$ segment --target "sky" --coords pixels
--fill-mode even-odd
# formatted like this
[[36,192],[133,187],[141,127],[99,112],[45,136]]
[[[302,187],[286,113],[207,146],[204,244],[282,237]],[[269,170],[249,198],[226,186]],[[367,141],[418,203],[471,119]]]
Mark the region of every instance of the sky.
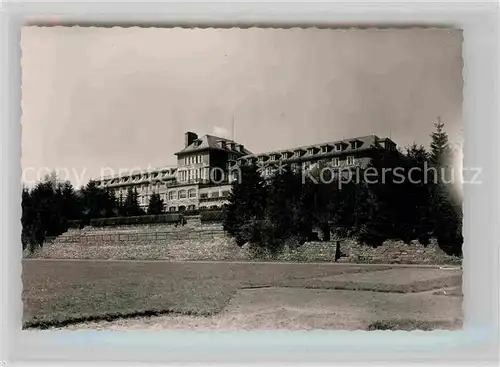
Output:
[[413,143],[428,146],[435,121],[440,117],[453,143],[460,142],[462,119],[462,32],[455,30],[433,29],[338,30],[309,28],[275,29],[204,29],[172,28],[25,27],[22,32],[22,156],[23,182],[34,181],[53,169],[79,187],[91,178],[136,168],[150,168],[176,164],[175,152],[183,148],[185,131],[231,137],[234,119],[234,139],[255,153],[373,134],[392,138],[401,148]]

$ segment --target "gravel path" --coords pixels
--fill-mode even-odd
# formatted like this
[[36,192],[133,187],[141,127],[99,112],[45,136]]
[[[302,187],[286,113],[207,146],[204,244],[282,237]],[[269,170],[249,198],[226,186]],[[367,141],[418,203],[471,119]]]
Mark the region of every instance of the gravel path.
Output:
[[387,293],[364,291],[355,291],[285,288],[240,289],[226,308],[219,314],[209,317],[181,316],[169,316],[147,317],[119,320],[108,322],[95,322],[68,326],[58,330],[167,330],[176,329],[199,330],[245,330],[268,329],[305,330],[319,329],[366,330],[369,324],[376,321],[397,320],[411,320],[432,322],[444,329],[457,329],[461,327],[462,313],[462,298],[434,294],[430,292],[405,294]]

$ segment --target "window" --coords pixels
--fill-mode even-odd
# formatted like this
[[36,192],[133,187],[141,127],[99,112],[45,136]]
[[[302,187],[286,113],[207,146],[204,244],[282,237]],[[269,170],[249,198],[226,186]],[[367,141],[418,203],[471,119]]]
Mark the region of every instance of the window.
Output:
[[231,173],[231,177],[232,181],[237,181],[239,178],[239,172],[236,170],[235,170]]
[[174,206],[170,207],[169,208],[170,213],[171,212],[175,212],[176,211],[176,207]]
[[218,198],[219,196],[219,192],[212,192],[211,195],[212,198]]
[[223,197],[228,197],[230,192],[228,191],[223,191],[222,194]]
[[340,164],[339,158],[335,158],[337,157],[333,158],[332,159],[332,165],[335,166],[339,166]]
[[188,208],[188,210],[192,211],[195,210],[195,205],[189,205]]
[[300,157],[301,154],[300,151],[295,151],[294,154],[295,159],[296,158]]
[[174,191],[172,191],[168,193],[168,196],[169,200],[173,200],[176,199],[176,192]]
[[194,189],[189,189],[188,192],[188,197],[191,198],[196,198],[196,190]]
[[337,151],[342,151],[342,144],[340,143],[336,144],[335,143],[334,150]]
[[314,153],[314,148],[309,148],[308,150],[308,154],[311,155],[315,154]]
[[181,211],[185,211],[186,207],[184,206],[179,206],[179,209],[177,210]]
[[348,156],[347,159],[347,164],[350,165],[354,165],[355,163],[355,161],[354,156]]
[[304,162],[303,165],[303,169],[305,170],[309,169],[311,165],[310,162]]
[[200,196],[201,200],[202,199],[208,198],[208,194],[206,193],[201,193]]
[[186,198],[186,190],[180,190],[178,194],[179,195],[179,199],[183,199]]

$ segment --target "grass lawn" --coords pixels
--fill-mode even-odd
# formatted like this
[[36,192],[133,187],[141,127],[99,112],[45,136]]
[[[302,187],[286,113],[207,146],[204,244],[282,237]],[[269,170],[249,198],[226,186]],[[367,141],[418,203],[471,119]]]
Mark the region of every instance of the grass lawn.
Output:
[[184,263],[160,262],[83,261],[23,260],[23,299],[24,305],[23,322],[25,327],[45,327],[65,324],[70,322],[131,316],[164,314],[171,312],[175,313],[199,315],[211,315],[220,311],[239,288],[271,286],[293,286],[297,280],[332,276],[337,274],[388,269],[387,267],[375,265],[366,267],[309,264],[245,263]]

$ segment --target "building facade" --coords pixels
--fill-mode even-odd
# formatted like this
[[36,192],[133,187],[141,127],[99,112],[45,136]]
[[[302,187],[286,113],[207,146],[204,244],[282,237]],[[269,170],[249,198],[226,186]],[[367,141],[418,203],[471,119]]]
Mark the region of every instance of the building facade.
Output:
[[153,170],[106,177],[95,180],[99,187],[112,189],[117,198],[125,198],[129,188],[137,190],[140,206],[146,210],[152,193],[158,193],[165,204],[165,211],[181,211],[222,207],[227,201],[231,188],[231,183],[237,176],[239,165],[251,163],[257,164],[264,177],[270,176],[282,165],[289,165],[293,168],[300,168],[307,170],[325,166],[340,170],[365,168],[376,150],[397,151],[396,145],[391,139],[378,137],[373,135],[281,150],[264,153],[254,154],[248,150],[241,144],[229,139],[208,135],[200,137],[192,132],[185,133],[184,148],[176,153],[177,159],[177,167],[164,167]]

